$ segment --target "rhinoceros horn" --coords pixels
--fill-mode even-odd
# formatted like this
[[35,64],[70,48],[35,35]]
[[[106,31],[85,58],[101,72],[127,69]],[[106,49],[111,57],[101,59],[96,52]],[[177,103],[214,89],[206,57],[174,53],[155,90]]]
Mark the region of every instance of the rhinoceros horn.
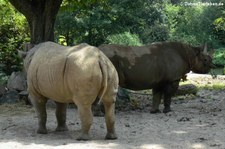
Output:
[[207,51],[207,42],[206,44],[205,42],[204,47],[203,53],[205,54],[209,53]]

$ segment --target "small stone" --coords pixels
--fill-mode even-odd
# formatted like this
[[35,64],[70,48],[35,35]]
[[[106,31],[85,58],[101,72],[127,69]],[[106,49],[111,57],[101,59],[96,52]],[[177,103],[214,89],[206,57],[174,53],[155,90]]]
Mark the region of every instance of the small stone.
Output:
[[186,117],[182,117],[176,121],[181,122],[190,121],[190,118]]
[[130,127],[130,124],[125,124],[125,127]]

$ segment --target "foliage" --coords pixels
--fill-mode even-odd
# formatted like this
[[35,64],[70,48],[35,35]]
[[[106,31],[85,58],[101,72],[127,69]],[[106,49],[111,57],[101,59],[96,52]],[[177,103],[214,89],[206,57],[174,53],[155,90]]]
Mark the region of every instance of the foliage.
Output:
[[[67,44],[70,45],[82,42],[86,42],[93,45],[98,45],[107,42],[107,37],[117,34],[122,34],[126,32],[138,35],[140,40],[144,44],[146,44],[157,41],[179,41],[195,45],[200,45],[206,42],[217,48],[224,44],[224,10],[224,6],[184,6],[184,2],[200,2],[197,0],[183,0],[173,1],[167,0],[163,1],[155,0],[156,1],[148,0],[87,0],[85,1],[69,0],[63,3],[56,20],[56,34],[58,38],[61,35],[65,37]],[[215,0],[215,2],[220,2],[220,0]]]
[[110,6],[112,6],[115,18],[112,22],[111,24],[114,28],[115,29],[119,31],[115,32],[121,31],[119,33],[127,31],[138,35],[143,44],[147,44],[156,41],[162,41],[166,40],[165,38],[167,35],[167,31],[164,25],[163,24],[163,19],[162,15],[163,11],[162,4],[164,2],[157,0],[154,1],[150,0],[138,0],[140,1],[132,0],[111,0],[110,2]]
[[[185,0],[180,0],[179,4],[175,5],[171,3],[167,3],[165,7],[165,15],[167,16],[167,20],[169,27],[169,39],[167,40],[174,40],[188,43],[193,45],[197,45],[202,44],[206,42],[212,44],[214,47],[220,45],[218,44],[223,44],[222,42],[218,41],[214,30],[215,22],[216,19],[222,16],[222,11],[223,7],[221,6],[207,6],[209,7],[203,6],[185,6],[181,4],[187,1]],[[190,2],[199,2],[195,0],[194,0]]]
[[[214,26],[215,24],[214,32],[216,35],[217,40],[221,43],[224,44],[225,44],[225,17],[220,17],[216,19],[215,20],[213,23]],[[225,11],[223,11],[223,15],[225,15]]]
[[[161,24],[162,20],[161,16],[162,12],[161,4],[162,2],[158,0],[155,1],[143,0],[138,1],[134,0],[96,0],[86,6],[84,1],[76,1],[76,5],[72,3],[68,3],[64,4],[59,13],[56,20],[56,36],[58,37],[62,34],[66,39],[68,45],[74,44],[82,42],[86,42],[93,45],[99,45],[105,42],[107,37],[111,35],[124,33],[125,32],[129,32],[132,34],[137,34],[142,42],[146,44],[147,43],[160,40],[166,40],[167,34],[167,30],[165,26]],[[77,9],[77,5],[81,7],[78,8]]]
[[12,8],[8,2],[4,0],[0,0],[0,7],[2,8],[0,12],[1,23],[0,26],[0,65],[0,70],[8,75],[12,73],[11,72],[19,70],[21,65],[20,66],[21,61],[19,57],[18,58],[16,49],[20,47],[22,43],[28,40],[27,27],[27,25],[24,17]]
[[213,57],[213,62],[216,66],[225,67],[225,48],[219,48],[221,49],[217,49],[214,54]]
[[108,22],[102,18],[107,17],[107,13],[106,13],[104,8],[105,6],[105,1],[103,0],[96,0],[76,1],[75,0],[69,3],[65,2],[64,2],[58,14],[55,25],[55,32],[57,40],[58,41],[59,36],[64,36],[66,41],[67,45],[71,45],[79,43],[84,42],[94,45],[96,45],[105,38],[106,38],[105,32],[104,34],[103,26],[107,26]]
[[139,46],[142,45],[142,44],[138,36],[139,35],[133,34],[132,34],[129,32],[123,32],[125,33],[111,35],[107,37],[107,43],[114,44],[128,45],[133,46],[131,45],[135,45]]
[[215,83],[217,84],[207,85],[201,86],[200,84],[199,88],[211,90],[224,90],[225,88],[225,87],[224,83]]
[[8,76],[4,73],[0,71],[0,85],[2,85],[6,84],[9,77],[10,76]]
[[[97,46],[103,43],[116,43],[130,45],[137,45],[146,44],[157,41],[179,41],[195,45],[202,45],[205,41],[215,48],[220,48],[225,46],[225,10],[225,1],[223,6],[183,6],[184,2],[198,2],[202,0],[166,0],[162,1],[158,0],[89,0],[64,0],[62,4],[59,12],[56,18],[55,27],[55,32],[56,42],[65,45],[73,45],[78,43],[85,42]],[[1,18],[0,27],[0,69],[8,75],[13,71],[20,69],[20,62],[15,49],[19,49],[21,44],[29,40],[28,35],[29,29],[24,17],[20,14],[11,6],[7,0],[0,0],[0,20]],[[224,50],[218,50],[214,56],[214,63],[219,66],[224,66]],[[217,3],[222,1],[220,0],[214,0]]]

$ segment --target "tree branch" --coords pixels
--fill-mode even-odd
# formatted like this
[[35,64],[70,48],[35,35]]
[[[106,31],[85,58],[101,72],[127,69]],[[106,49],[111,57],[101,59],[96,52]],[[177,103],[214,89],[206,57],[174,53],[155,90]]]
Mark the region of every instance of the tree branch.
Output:
[[31,3],[31,1],[25,0],[9,0],[10,3],[20,12],[27,18],[30,18],[31,17],[33,13]]

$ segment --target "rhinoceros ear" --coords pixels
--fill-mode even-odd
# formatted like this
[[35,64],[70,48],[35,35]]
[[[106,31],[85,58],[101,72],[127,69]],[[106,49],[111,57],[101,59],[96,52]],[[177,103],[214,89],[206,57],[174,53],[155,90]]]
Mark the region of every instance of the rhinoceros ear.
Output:
[[28,42],[26,44],[25,42],[22,46],[24,51],[28,51],[35,46],[33,45],[35,44],[32,44]]
[[27,54],[28,53],[23,51],[17,50],[18,51],[18,55],[22,58],[24,59],[26,56]]

